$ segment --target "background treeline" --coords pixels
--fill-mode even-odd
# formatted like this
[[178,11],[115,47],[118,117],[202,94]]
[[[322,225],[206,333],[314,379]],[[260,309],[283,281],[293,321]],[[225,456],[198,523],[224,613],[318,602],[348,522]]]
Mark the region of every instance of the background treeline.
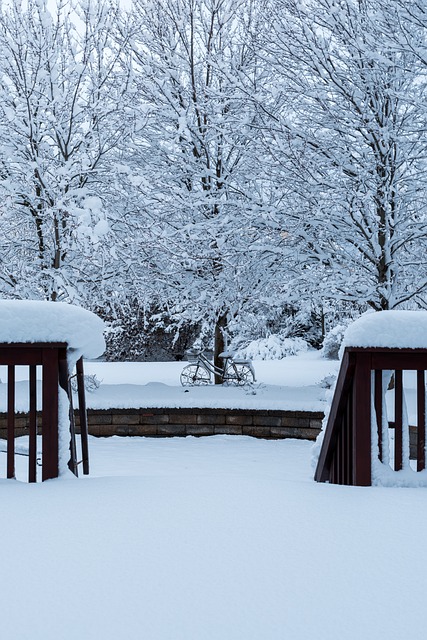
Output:
[[221,351],[225,335],[239,344],[274,334],[302,337],[318,347],[328,329],[363,311],[426,306],[427,70],[427,0],[136,0],[131,8],[102,0],[52,3],[32,0],[4,4],[0,9],[0,296],[10,298],[33,298],[70,301],[99,312],[109,322],[109,358],[178,358],[198,337]]

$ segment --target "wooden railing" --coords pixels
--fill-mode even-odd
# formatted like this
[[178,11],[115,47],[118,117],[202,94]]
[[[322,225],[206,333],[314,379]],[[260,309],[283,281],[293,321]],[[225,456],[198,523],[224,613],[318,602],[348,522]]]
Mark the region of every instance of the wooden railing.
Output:
[[[29,367],[29,383],[28,396],[29,400],[28,423],[29,427],[28,466],[28,482],[36,482],[38,458],[37,451],[37,436],[40,428],[37,422],[37,367],[41,367],[42,379],[41,403],[42,407],[42,453],[41,458],[42,480],[58,477],[59,453],[58,413],[59,409],[59,386],[67,393],[70,404],[70,456],[69,467],[76,476],[78,466],[74,422],[74,412],[72,406],[72,398],[67,360],[67,345],[63,343],[8,344],[2,343],[0,347],[0,364],[7,366],[7,451],[6,478],[15,478],[15,454],[16,384],[15,367],[24,365]],[[81,358],[77,364],[77,375],[81,432],[82,436],[82,460],[84,473],[89,473],[87,442],[87,421],[84,394],[83,363]]]
[[[427,367],[427,349],[347,348],[344,353],[315,474],[315,481],[339,484],[366,486],[372,485],[372,443],[374,447],[374,462],[377,458],[382,464],[389,464],[389,459],[394,459],[394,471],[409,467],[409,432],[404,420],[404,400],[403,371],[416,371],[417,437],[417,471],[425,470],[425,441],[426,423],[425,390],[425,371]],[[388,452],[388,424],[384,405],[386,388],[390,380],[394,380],[394,451]]]

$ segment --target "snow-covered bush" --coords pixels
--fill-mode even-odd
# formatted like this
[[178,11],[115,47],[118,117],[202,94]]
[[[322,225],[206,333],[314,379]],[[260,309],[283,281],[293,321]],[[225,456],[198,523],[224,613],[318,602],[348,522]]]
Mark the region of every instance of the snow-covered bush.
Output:
[[239,348],[236,352],[236,357],[248,359],[261,360],[270,360],[279,359],[306,351],[310,348],[308,344],[304,339],[298,337],[294,338],[285,337],[279,334],[273,334],[268,337],[251,341],[247,346]]
[[347,325],[343,324],[339,324],[327,333],[324,339],[322,349],[322,357],[329,359],[339,359],[339,352]]
[[123,303],[121,307],[114,310],[105,310],[103,319],[107,322],[106,341],[107,345],[105,355],[107,361],[158,361],[181,360],[199,332],[199,328],[190,322],[184,323],[179,328],[170,317],[163,317],[162,311],[154,307],[146,307],[135,300],[129,299]]

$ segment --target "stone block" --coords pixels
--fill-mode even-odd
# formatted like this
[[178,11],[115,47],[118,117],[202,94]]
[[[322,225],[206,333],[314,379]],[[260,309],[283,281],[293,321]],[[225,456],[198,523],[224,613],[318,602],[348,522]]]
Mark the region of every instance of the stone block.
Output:
[[99,425],[89,425],[88,427],[88,431],[89,435],[95,436],[99,436],[101,435],[99,432]]
[[253,426],[262,426],[271,427],[273,426],[278,427],[282,426],[282,418],[279,416],[273,416],[259,415],[255,413],[253,415]]
[[169,421],[177,425],[183,425],[181,424],[189,425],[196,424],[196,420],[197,418],[196,414],[180,413],[176,413],[171,410],[169,417]]
[[281,418],[281,427],[286,427],[293,428],[295,427],[297,423],[297,419],[294,417],[290,417],[287,415]]
[[88,423],[89,425],[106,424],[112,424],[112,415],[111,413],[103,412],[104,413],[96,414],[92,413],[87,415]]
[[305,411],[296,411],[294,412],[293,413],[293,417],[300,418],[307,418],[307,412]]
[[139,415],[130,413],[131,414],[115,414],[115,412],[112,416],[112,425],[132,425],[139,424]]
[[97,425],[98,432],[97,436],[110,436],[117,435],[117,425],[113,425],[112,424],[108,425]]
[[186,431],[186,435],[193,436],[205,436],[214,435],[214,427],[210,425],[187,425]]
[[311,419],[310,417],[309,423],[309,427],[312,429],[316,429],[320,431],[322,427],[322,420],[320,419]]
[[278,438],[296,438],[300,437],[299,432],[300,434],[300,429],[293,427],[284,426],[282,427],[271,427],[271,436]]
[[128,436],[153,436],[157,435],[157,425],[148,424],[140,425],[128,425]]
[[279,438],[291,438],[302,439],[315,440],[318,434],[317,430],[308,428],[288,427],[271,427],[271,436]]
[[220,434],[225,435],[242,435],[242,426],[240,425],[218,425],[214,427],[214,433],[218,435]]
[[29,427],[29,417],[17,416],[15,416],[15,422],[14,420],[15,428],[16,429],[24,429]]
[[127,425],[116,425],[115,428],[115,435],[121,436],[125,436],[129,435],[129,426]]
[[320,430],[309,428],[299,429],[300,435],[295,437],[298,437],[302,439],[313,440],[313,441],[317,438],[319,431]]
[[225,413],[218,413],[202,413],[197,415],[196,423],[199,425],[216,425],[225,424]]
[[236,425],[240,426],[247,425],[252,425],[252,414],[247,414],[242,412],[237,414],[226,414],[226,425]]
[[150,425],[167,424],[169,421],[169,415],[164,413],[141,413],[139,417],[139,423],[142,425]]
[[157,435],[162,436],[186,436],[186,425],[182,424],[176,425],[178,424],[170,424],[166,425],[157,425]]
[[296,420],[296,424],[295,426],[300,429],[307,428],[309,428],[310,425],[310,421],[308,417],[303,417],[305,418],[299,417]]
[[242,426],[242,435],[246,435],[259,438],[271,438],[271,428],[268,426]]

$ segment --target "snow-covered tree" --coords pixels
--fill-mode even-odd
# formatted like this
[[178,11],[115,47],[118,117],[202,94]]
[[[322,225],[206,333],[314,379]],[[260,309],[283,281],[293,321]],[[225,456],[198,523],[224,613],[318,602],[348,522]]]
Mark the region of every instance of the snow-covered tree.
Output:
[[[421,33],[403,29],[404,13],[399,10],[399,2],[380,0],[321,0],[302,2],[295,0],[273,0],[272,38],[265,50],[275,68],[277,83],[263,107],[268,112],[269,144],[273,155],[282,159],[277,178],[287,185],[282,204],[292,207],[294,222],[291,232],[303,242],[298,280],[304,289],[310,281],[323,299],[353,300],[379,310],[422,299],[427,286],[425,263],[419,259],[426,249],[426,194],[425,132],[426,121],[424,81],[419,66],[419,48]],[[277,109],[278,95],[283,97]]]
[[102,0],[89,0],[76,4],[60,1],[52,12],[43,0],[30,0],[24,4],[14,2],[3,5],[0,11],[0,194],[1,198],[0,227],[3,238],[0,267],[3,295],[21,297],[45,297],[87,301],[103,279],[111,277],[111,256],[107,253],[109,230],[109,210],[111,199],[112,154],[125,139],[128,125],[126,107],[129,73],[123,50],[113,37],[118,8]]
[[[178,313],[181,320],[207,321],[215,325],[215,363],[224,347],[224,339],[230,322],[269,292],[265,290],[265,265],[256,245],[267,240],[267,234],[278,232],[269,228],[273,186],[271,180],[261,176],[262,150],[257,132],[257,107],[251,99],[264,75],[252,42],[257,38],[262,12],[261,3],[245,0],[188,0],[145,2],[136,0],[136,19],[132,33],[140,111],[144,126],[134,144],[135,154],[131,177],[137,192],[135,196],[135,215],[150,221],[151,247],[150,259],[164,299],[169,300],[171,316]],[[128,35],[132,27],[128,24],[123,32]]]

